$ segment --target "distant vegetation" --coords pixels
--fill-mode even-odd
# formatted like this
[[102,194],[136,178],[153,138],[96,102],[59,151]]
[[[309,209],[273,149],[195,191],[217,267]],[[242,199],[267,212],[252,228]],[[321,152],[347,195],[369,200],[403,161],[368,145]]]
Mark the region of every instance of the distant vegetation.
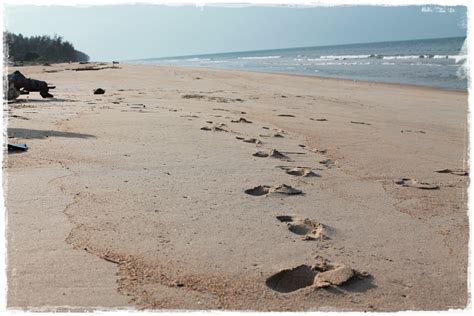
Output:
[[82,52],[75,50],[73,45],[69,41],[64,41],[62,37],[56,35],[52,37],[44,35],[45,36],[39,36],[25,37],[21,34],[17,35],[9,32],[4,32],[4,40],[6,51],[9,61],[25,63],[48,63],[71,62],[89,61],[89,56]]

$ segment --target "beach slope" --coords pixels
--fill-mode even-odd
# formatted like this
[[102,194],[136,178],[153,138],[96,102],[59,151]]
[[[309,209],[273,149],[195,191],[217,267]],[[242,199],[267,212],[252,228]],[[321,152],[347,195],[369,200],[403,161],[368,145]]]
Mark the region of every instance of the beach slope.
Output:
[[[467,303],[468,222],[467,205],[467,93],[419,87],[261,73],[135,65],[119,65],[98,70],[74,71],[91,65],[63,64],[17,68],[27,76],[55,84],[54,99],[43,99],[37,94],[24,95],[8,105],[8,142],[28,144],[26,152],[5,155],[4,168],[7,217],[7,307],[14,309],[198,309],[254,310],[343,310],[366,311],[434,310],[465,307]],[[103,88],[106,94],[93,94],[94,88]]]

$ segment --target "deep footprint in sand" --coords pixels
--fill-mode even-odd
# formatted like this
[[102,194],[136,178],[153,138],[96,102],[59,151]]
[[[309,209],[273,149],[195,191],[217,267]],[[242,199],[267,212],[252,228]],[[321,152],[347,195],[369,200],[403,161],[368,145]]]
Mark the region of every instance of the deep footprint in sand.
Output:
[[250,143],[255,143],[257,144],[262,142],[254,138],[245,138],[244,137],[243,142]]
[[201,128],[201,130],[208,131],[218,131],[229,132],[225,129],[226,125],[222,123],[211,126],[206,126]]
[[311,168],[303,167],[297,167],[293,168],[290,168],[286,169],[286,173],[290,175],[298,176],[303,177],[322,177],[314,172],[313,172]]
[[253,154],[253,156],[263,158],[269,157],[269,154],[267,152],[261,151],[257,151],[257,152]]
[[290,269],[284,269],[273,275],[266,280],[266,286],[275,291],[282,293],[290,293],[307,287],[322,288],[332,286],[340,286],[347,282],[356,276],[366,276],[343,264],[333,265],[325,262],[322,264],[317,264],[312,266],[304,264]]
[[269,194],[270,188],[272,187],[265,185],[261,185],[250,189],[248,189],[244,191],[245,193],[254,196],[260,196]]
[[443,170],[439,170],[435,171],[438,173],[451,174],[461,176],[468,176],[469,174],[469,172],[465,170],[461,169],[453,169],[455,170],[449,169],[441,169]]
[[248,143],[253,143],[259,145],[263,144],[260,140],[253,138],[246,138],[239,136],[234,137],[239,140],[243,140],[241,141]]
[[427,190],[437,190],[441,188],[437,185],[424,182],[420,182],[416,180],[407,178],[402,178],[402,179],[395,181],[395,183],[402,186],[403,187],[410,187]]
[[294,195],[299,195],[304,193],[300,190],[294,188],[285,184],[281,184],[276,186],[260,185],[258,186],[244,191],[246,194],[254,196],[260,196],[273,194]]
[[275,149],[273,149],[270,153],[270,155],[269,156],[273,158],[287,160],[290,158],[284,154],[280,152]]
[[297,235],[302,236],[301,240],[324,240],[329,239],[327,228],[322,224],[316,221],[306,218],[301,218],[285,215],[275,217],[281,222],[286,223],[289,231]]
[[280,114],[276,116],[285,117],[295,117],[295,115],[289,114]]
[[275,149],[274,149],[269,152],[259,151],[253,154],[253,156],[263,158],[270,157],[283,160],[289,160],[289,157]]
[[270,277],[266,281],[266,286],[275,291],[282,293],[289,293],[313,285],[316,273],[311,266],[305,265],[301,265],[291,269],[286,269],[279,272]]

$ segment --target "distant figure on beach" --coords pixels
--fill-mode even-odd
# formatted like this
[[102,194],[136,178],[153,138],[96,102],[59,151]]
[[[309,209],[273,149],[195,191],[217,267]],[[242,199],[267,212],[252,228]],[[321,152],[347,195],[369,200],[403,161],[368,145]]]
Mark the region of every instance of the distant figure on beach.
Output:
[[40,95],[44,98],[50,98],[54,96],[49,93],[50,88],[46,82],[25,77],[20,71],[16,71],[8,75],[8,84],[7,99],[12,100],[18,98],[20,94],[27,94],[30,92],[40,92]]

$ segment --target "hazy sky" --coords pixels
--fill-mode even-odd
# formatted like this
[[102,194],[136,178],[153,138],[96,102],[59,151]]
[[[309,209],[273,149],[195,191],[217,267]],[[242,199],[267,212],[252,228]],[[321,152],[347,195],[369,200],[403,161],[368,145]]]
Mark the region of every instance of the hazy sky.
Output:
[[6,6],[5,11],[5,21],[7,30],[28,36],[35,35],[61,35],[78,49],[88,54],[92,60],[120,60],[266,49],[371,42],[443,37],[466,36],[466,7],[453,7],[449,8],[412,6],[408,7],[350,6],[298,8],[282,7],[259,7],[255,6],[238,8],[212,7],[197,8],[193,6],[175,7],[152,5],[118,5],[112,6],[73,7],[45,6]]

